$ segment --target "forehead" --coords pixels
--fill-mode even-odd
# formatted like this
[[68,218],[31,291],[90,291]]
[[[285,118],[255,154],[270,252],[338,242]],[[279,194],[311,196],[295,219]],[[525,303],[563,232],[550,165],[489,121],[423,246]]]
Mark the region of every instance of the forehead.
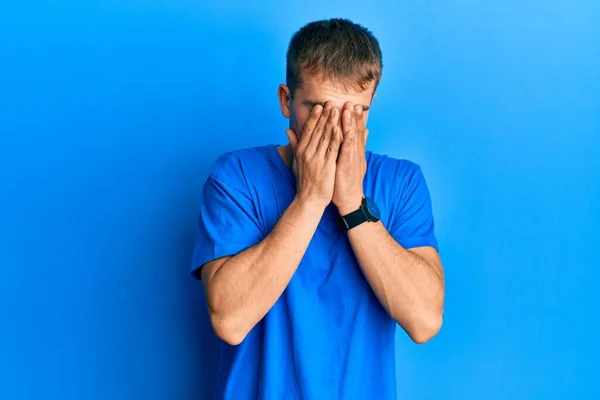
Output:
[[359,104],[368,109],[371,103],[375,86],[375,82],[371,82],[365,90],[360,90],[359,88],[345,87],[342,83],[333,81],[322,77],[303,74],[301,83],[296,89],[295,97],[300,101],[305,103],[322,104],[330,100],[340,108],[349,101],[355,104]]

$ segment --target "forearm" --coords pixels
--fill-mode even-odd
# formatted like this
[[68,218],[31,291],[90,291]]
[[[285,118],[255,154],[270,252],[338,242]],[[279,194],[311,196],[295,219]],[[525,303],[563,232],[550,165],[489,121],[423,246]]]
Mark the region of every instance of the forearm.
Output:
[[258,244],[230,258],[215,272],[207,286],[207,296],[212,319],[218,319],[235,342],[240,342],[255,325],[265,316],[282,294],[295,272],[315,232],[324,211],[323,207],[308,202],[295,199],[284,213],[270,234]]
[[440,328],[443,309],[444,295],[444,286],[441,268],[437,269],[419,256],[403,248],[387,231],[381,222],[376,223],[365,223],[355,228],[351,229],[348,233],[349,240],[365,276],[380,302],[388,312],[403,328],[415,342],[421,343],[425,342],[435,335]]

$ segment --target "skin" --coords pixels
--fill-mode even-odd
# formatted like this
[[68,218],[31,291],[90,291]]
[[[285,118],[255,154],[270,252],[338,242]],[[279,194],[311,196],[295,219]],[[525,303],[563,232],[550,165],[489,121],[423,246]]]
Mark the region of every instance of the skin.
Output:
[[[202,270],[202,277],[206,290],[210,317],[215,333],[225,341],[233,345],[239,344],[253,327],[262,319],[282,294],[297,268],[328,204],[333,203],[343,216],[359,208],[363,195],[362,185],[366,169],[365,150],[368,134],[366,125],[374,94],[374,82],[363,91],[345,90],[342,86],[318,76],[304,76],[293,97],[286,85],[280,85],[278,95],[283,116],[290,119],[290,129],[286,132],[290,144],[279,148],[280,155],[297,176],[297,195],[272,231],[262,242],[232,257],[226,257],[207,263]],[[424,247],[406,249],[393,239],[381,222],[362,224],[348,231],[348,237],[358,261],[368,282],[382,305],[416,343],[426,343],[441,329],[444,298],[444,277],[440,257],[433,247]]]

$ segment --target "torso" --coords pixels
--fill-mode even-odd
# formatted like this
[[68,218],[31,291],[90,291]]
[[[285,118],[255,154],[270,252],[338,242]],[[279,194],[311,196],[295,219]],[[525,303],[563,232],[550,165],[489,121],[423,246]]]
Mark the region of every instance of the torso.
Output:
[[[328,206],[301,263],[283,294],[273,307],[239,346],[224,346],[221,374],[223,381],[218,397],[228,399],[375,399],[383,400],[396,397],[394,340],[396,324],[384,310],[364,277],[345,234],[339,230],[336,223],[337,211],[333,206]],[[243,169],[246,185],[265,236],[270,232],[295,196],[295,178],[289,166],[291,162],[288,146],[272,146],[243,150],[238,156]],[[395,211],[396,189],[388,182],[396,178],[397,160],[367,153],[368,166],[364,186],[365,194],[376,201],[382,213],[382,223],[386,225]]]

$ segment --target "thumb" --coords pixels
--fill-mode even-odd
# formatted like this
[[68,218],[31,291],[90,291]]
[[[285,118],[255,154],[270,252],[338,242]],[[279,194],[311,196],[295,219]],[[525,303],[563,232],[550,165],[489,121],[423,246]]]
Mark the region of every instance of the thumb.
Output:
[[366,147],[368,135],[369,135],[369,131],[370,130],[366,129],[364,131],[364,143],[365,147]]
[[298,143],[298,139],[296,133],[291,129],[286,130],[286,132],[290,145],[294,154],[295,154],[297,145]]

